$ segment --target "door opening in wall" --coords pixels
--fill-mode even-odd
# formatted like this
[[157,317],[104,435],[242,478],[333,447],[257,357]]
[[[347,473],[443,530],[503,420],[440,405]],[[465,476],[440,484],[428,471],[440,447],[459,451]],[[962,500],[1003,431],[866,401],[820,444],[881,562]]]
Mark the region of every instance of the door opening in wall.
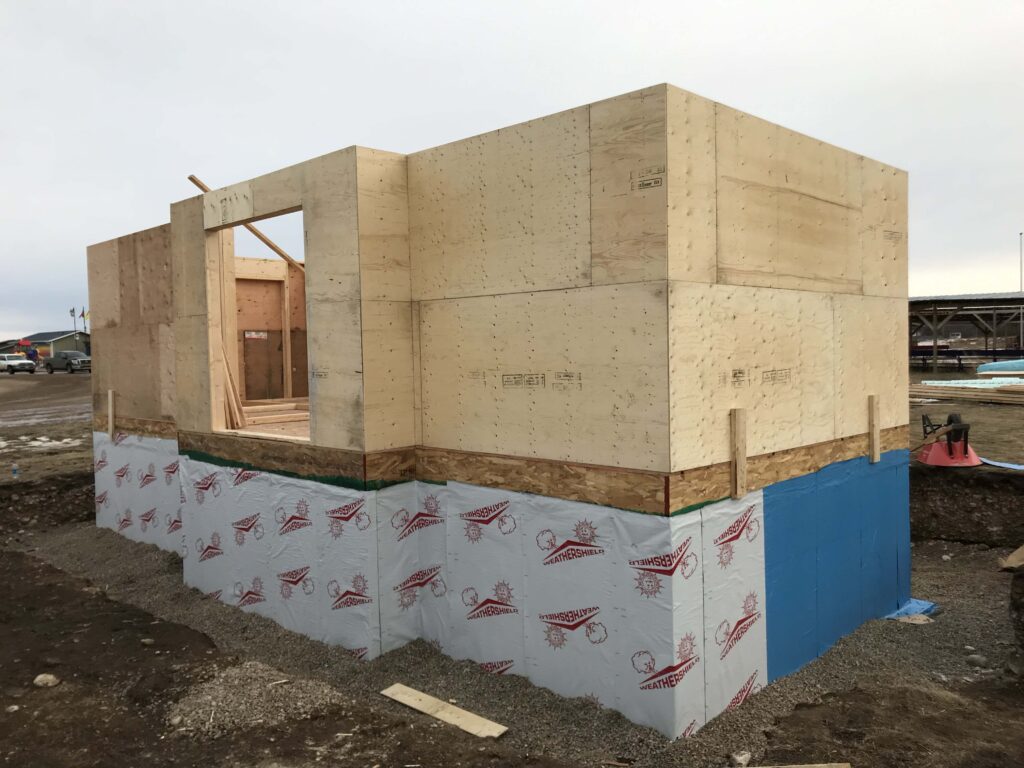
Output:
[[230,300],[230,291],[225,293],[226,304],[233,304],[235,345],[227,352],[245,423],[241,431],[248,433],[309,440],[309,395],[307,355],[303,215],[298,211],[263,220],[258,223],[259,238],[242,226],[234,226],[234,302]]

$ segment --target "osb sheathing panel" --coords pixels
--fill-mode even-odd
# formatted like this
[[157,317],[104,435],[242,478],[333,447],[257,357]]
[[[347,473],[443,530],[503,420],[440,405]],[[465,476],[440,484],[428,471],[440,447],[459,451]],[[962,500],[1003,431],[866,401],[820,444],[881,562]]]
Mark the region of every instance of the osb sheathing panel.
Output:
[[835,435],[834,413],[835,383],[833,302],[829,294],[739,286],[711,285],[673,281],[669,284],[669,339],[672,464],[673,472],[730,460],[729,410],[742,407],[748,410],[747,454],[754,455],[831,440]]
[[422,439],[425,446],[665,471],[668,467],[667,315],[664,281],[660,282],[420,302],[420,346],[422,386]]
[[[92,246],[87,250],[94,364],[92,379],[94,412],[105,416],[107,412],[107,390],[115,390],[115,412],[128,417],[165,420],[174,418],[175,386],[174,348],[172,326],[173,308],[169,225],[163,225]],[[130,367],[123,364],[128,358],[132,361]]]
[[591,159],[591,194],[592,280],[595,285],[665,279],[667,275],[666,222],[667,213],[666,154],[666,86],[660,85],[593,104],[590,109]]
[[717,232],[715,102],[667,85],[667,231],[668,277],[674,280],[711,283],[717,280]]
[[589,108],[582,107],[410,155],[408,159],[409,205],[409,235],[412,271],[412,295],[414,299],[436,299],[572,287],[590,283],[590,205]]

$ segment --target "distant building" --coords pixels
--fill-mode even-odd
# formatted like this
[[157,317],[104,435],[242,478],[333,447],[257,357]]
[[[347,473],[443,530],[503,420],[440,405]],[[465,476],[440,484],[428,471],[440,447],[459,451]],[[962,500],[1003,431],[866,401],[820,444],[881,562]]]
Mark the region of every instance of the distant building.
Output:
[[84,331],[64,330],[65,331],[42,332],[19,338],[0,342],[0,353],[9,353],[25,351],[26,347],[20,345],[22,341],[27,341],[39,351],[40,356],[45,356],[64,351],[76,350],[89,353],[91,348],[90,334]]

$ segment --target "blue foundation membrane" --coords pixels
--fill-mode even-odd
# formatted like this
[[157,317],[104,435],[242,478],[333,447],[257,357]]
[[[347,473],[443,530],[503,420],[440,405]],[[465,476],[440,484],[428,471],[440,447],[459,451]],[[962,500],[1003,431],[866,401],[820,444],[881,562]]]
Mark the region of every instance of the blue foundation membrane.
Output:
[[768,679],[773,680],[798,670],[866,621],[893,613],[910,600],[909,451],[899,450],[883,453],[880,463],[872,464],[864,457],[830,465],[817,472],[769,486],[764,490]]

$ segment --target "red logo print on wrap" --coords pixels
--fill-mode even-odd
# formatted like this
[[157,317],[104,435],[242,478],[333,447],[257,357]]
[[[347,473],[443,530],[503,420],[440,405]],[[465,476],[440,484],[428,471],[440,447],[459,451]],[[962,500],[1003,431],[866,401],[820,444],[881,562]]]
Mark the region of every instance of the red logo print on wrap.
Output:
[[723,568],[728,568],[732,563],[734,556],[734,544],[744,537],[751,542],[757,539],[760,527],[759,521],[753,517],[756,505],[751,505],[720,534],[712,541],[719,548],[718,557],[719,565]]
[[330,531],[335,540],[343,535],[345,523],[354,522],[358,530],[365,531],[370,527],[371,522],[369,516],[364,510],[365,500],[359,499],[337,508],[327,510],[325,514],[329,520]]
[[104,491],[99,494],[95,496],[95,502],[98,512],[101,507],[107,507],[109,503],[109,491]]
[[338,581],[333,580],[328,583],[327,591],[332,600],[331,609],[335,610],[362,605],[370,604],[374,601],[367,593],[369,588],[368,579],[362,574],[356,574],[351,580],[351,589],[342,590]]
[[138,470],[136,474],[140,489],[156,481],[155,466],[154,464],[150,463],[147,468]]
[[118,515],[116,519],[118,532],[121,532],[133,524],[132,515],[133,514],[131,509],[126,509],[123,515]]
[[368,648],[366,647],[352,649],[342,648],[342,650],[352,656],[358,660],[364,659],[368,652]]
[[727,619],[721,623],[716,630],[715,637],[716,642],[722,649],[719,660],[724,660],[729,653],[749,630],[751,626],[757,622],[762,615],[758,610],[758,595],[751,591],[743,601],[743,615],[732,625]]
[[221,598],[223,590],[221,589],[217,589],[205,594],[205,596],[211,599],[218,600],[218,602]]
[[123,443],[128,439],[128,434],[121,432],[115,434],[112,442],[114,446],[119,446]]
[[139,516],[140,528],[142,532],[146,531],[148,527],[157,525],[156,524],[157,511],[155,507],[146,511]]
[[599,606],[587,608],[562,611],[538,616],[545,625],[545,639],[550,647],[557,650],[565,645],[568,639],[567,632],[574,632],[583,626],[587,639],[593,644],[601,644],[607,639],[607,631],[603,623],[594,621],[600,612]]
[[741,705],[754,694],[758,693],[761,689],[761,685],[755,682],[760,670],[755,670],[732,698],[726,708],[726,711],[731,710]]
[[502,535],[509,535],[517,529],[515,517],[506,513],[510,505],[510,501],[505,500],[460,514],[460,518],[466,521],[465,536],[470,543],[475,543],[481,540],[484,531],[483,526],[489,526],[497,520],[497,528]]
[[163,472],[166,485],[171,485],[175,477],[179,474],[180,465],[179,461],[177,460],[163,467]]
[[398,532],[397,541],[401,541],[413,533],[424,528],[443,523],[444,519],[440,512],[440,500],[434,495],[429,493],[424,500],[424,510],[418,511],[411,517],[407,510],[403,508],[397,511],[392,517],[391,523],[393,528]]
[[114,474],[116,487],[121,487],[124,482],[130,481],[130,464],[127,463],[114,472]]
[[260,520],[260,514],[257,513],[235,521],[231,525],[235,532],[235,541],[237,545],[241,546],[245,544],[246,536],[250,535],[257,540],[262,539],[264,533],[264,529]]
[[542,559],[545,566],[597,555],[603,555],[606,551],[596,543],[597,537],[597,530],[595,525],[588,520],[584,519],[578,521],[574,527],[574,538],[567,539],[559,544],[553,530],[545,529],[539,532],[536,537],[536,543],[539,549],[549,553]]
[[646,676],[640,683],[640,690],[659,690],[671,688],[675,688],[700,661],[700,657],[695,653],[695,638],[693,634],[688,634],[679,640],[676,651],[677,662],[658,670],[654,656],[649,650],[644,650],[634,653],[631,660],[634,670]]
[[210,535],[210,542],[207,546],[202,538],[197,538],[195,545],[195,550],[199,556],[199,563],[224,554],[221,545],[221,538],[219,533],[215,532]]
[[479,664],[480,668],[486,672],[497,675],[502,675],[514,666],[514,660],[502,660],[496,661],[483,662]]
[[411,608],[416,602],[418,590],[429,586],[431,593],[437,598],[443,597],[447,591],[446,583],[439,575],[442,569],[441,564],[418,570],[394,587],[393,591],[397,593],[400,607],[404,610]]
[[173,517],[169,514],[165,515],[166,533],[170,534],[182,529],[182,521],[180,511]]
[[475,588],[469,587],[462,591],[462,601],[469,609],[466,618],[470,620],[510,614],[518,614],[518,608],[512,604],[513,595],[511,586],[506,582],[502,581],[495,584],[493,591],[493,597],[488,597],[481,601]]
[[693,537],[689,537],[668,554],[654,556],[629,561],[629,565],[637,572],[635,579],[635,587],[645,599],[656,596],[662,591],[661,577],[672,578],[678,571],[684,579],[688,579],[694,572],[698,564],[697,554],[690,551]]
[[261,472],[238,468],[233,470],[231,486],[236,487],[259,476]]
[[246,588],[243,582],[237,582],[234,586],[234,595],[236,599],[236,605],[242,607],[256,604],[266,601],[263,592],[263,586],[261,577],[256,577],[252,579],[250,588]]
[[105,450],[101,450],[100,457],[95,460],[94,465],[94,472],[98,473],[104,469],[108,464],[107,455]]
[[696,719],[693,719],[686,727],[681,734],[681,738],[687,738],[691,736],[695,733],[696,729],[697,723]]
[[309,516],[309,503],[304,499],[300,499],[295,505],[295,511],[289,515],[282,506],[275,511],[275,519],[279,526],[278,535],[284,535],[312,526],[312,522]]
[[311,595],[315,590],[315,585],[314,581],[310,575],[311,570],[310,566],[301,566],[301,567],[277,574],[280,582],[280,592],[283,599],[291,599],[294,588],[301,587],[304,594]]
[[202,505],[207,494],[211,494],[215,497],[219,496],[221,492],[221,488],[219,476],[217,472],[213,472],[196,481],[193,485],[195,491],[196,503]]

